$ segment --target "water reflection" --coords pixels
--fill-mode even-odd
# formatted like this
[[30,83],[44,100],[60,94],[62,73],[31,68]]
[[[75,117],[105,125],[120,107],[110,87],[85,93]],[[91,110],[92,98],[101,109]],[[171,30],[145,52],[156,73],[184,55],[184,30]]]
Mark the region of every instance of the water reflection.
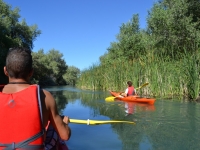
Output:
[[155,105],[153,105],[142,103],[127,102],[124,102],[125,107],[125,111],[126,115],[128,115],[143,111],[155,111]]

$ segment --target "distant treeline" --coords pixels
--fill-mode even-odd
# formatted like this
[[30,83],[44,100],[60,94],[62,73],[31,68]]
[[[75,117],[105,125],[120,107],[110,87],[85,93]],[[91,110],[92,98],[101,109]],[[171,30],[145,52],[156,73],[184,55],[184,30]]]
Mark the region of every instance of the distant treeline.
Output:
[[104,55],[100,56],[98,64],[91,65],[89,68],[82,71],[78,85],[79,87],[96,90],[96,89],[107,90],[115,90],[119,91],[126,89],[126,81],[129,80],[133,81],[135,88],[146,82],[149,82],[149,86],[142,88],[139,92],[140,94],[166,98],[171,98],[177,96],[181,98],[185,97],[191,100],[195,99],[199,93],[200,85],[200,15],[200,0],[160,0],[154,4],[151,10],[149,10],[147,18],[147,25],[145,29],[140,29],[139,24],[139,14],[134,14],[130,21],[121,25],[115,42],[112,42]]
[[[18,8],[12,9],[10,5],[7,4],[0,0],[0,84],[6,84],[8,81],[7,77],[4,75],[3,68],[5,65],[5,59],[9,48],[18,47],[24,47],[29,48],[31,51],[33,47],[33,43],[37,36],[41,35],[41,31],[37,27],[37,25],[28,26],[25,20],[19,21],[20,16]],[[45,54],[43,48],[37,52],[32,52],[33,60],[34,74],[31,81],[32,83],[36,83],[42,85],[75,85],[78,77],[80,73],[79,69],[73,66],[68,66],[62,57],[64,56],[58,51],[54,49],[50,50],[46,53]]]

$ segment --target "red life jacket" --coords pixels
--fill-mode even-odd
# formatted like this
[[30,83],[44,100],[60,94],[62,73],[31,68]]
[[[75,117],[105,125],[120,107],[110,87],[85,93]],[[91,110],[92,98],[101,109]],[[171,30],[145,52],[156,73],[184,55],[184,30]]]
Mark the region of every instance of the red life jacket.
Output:
[[2,90],[4,86],[0,87],[0,142],[0,150],[3,149],[27,149],[31,148],[35,150],[39,150],[44,149],[44,139],[43,135],[45,131],[43,127],[43,123],[42,112],[39,94],[39,86],[35,85],[32,85],[27,88],[21,91],[14,93],[10,94],[2,93]]
[[128,91],[127,96],[134,95],[135,95],[135,91],[133,86],[129,87],[128,86]]

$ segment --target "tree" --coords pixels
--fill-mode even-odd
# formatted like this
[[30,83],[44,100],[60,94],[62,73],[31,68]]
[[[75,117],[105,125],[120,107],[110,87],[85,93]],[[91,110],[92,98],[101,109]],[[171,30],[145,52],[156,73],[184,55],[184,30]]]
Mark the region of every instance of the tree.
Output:
[[66,72],[63,76],[64,79],[68,85],[74,85],[72,86],[76,85],[76,83],[78,79],[78,78],[80,75],[80,70],[77,68],[73,66],[69,66],[67,71]]
[[176,58],[182,56],[179,54],[183,54],[186,49],[188,53],[192,53],[196,51],[198,49],[200,41],[200,33],[198,28],[199,28],[198,24],[200,23],[199,17],[200,15],[196,13],[199,12],[200,8],[197,9],[198,11],[195,10],[197,3],[199,7],[200,1],[191,0],[193,1],[185,0],[163,0],[153,6],[152,10],[149,13],[147,20],[148,24],[148,31],[152,39],[156,40],[155,45],[158,54],[163,54],[166,56],[168,56]]
[[120,28],[120,32],[117,36],[117,38],[118,42],[112,42],[110,47],[108,48],[108,52],[112,54],[108,54],[112,57],[121,58],[133,61],[133,60],[138,58],[140,55],[145,53],[145,48],[144,44],[142,40],[143,34],[140,29],[139,26],[139,15],[135,13],[128,23],[123,23]]
[[44,85],[61,85],[66,84],[63,78],[64,73],[65,74],[68,67],[66,64],[65,60],[62,57],[64,56],[59,51],[54,49],[50,50],[45,54],[43,49],[42,49],[37,52],[33,53],[33,64],[35,72],[33,76],[33,80],[38,82],[39,84]]
[[[31,49],[33,48],[33,42],[36,38],[41,32],[42,31],[38,30],[37,25],[28,26],[25,20],[23,19],[20,23],[18,19],[20,18],[19,11],[20,11],[19,8],[16,8],[12,10],[11,6],[5,3],[1,0],[0,1],[0,68],[4,68],[3,67],[5,64],[5,59],[9,48],[14,47],[25,47]],[[7,83],[5,75],[4,77],[3,69],[0,69],[0,83]]]

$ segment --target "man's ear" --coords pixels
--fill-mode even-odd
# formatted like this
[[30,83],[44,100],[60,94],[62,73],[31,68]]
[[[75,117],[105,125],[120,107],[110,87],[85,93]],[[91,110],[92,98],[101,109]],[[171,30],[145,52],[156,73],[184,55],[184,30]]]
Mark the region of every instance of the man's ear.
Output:
[[33,69],[32,69],[29,74],[29,78],[30,77],[33,75],[34,71]]
[[7,71],[6,66],[4,66],[4,73],[7,77],[8,76],[8,72]]

